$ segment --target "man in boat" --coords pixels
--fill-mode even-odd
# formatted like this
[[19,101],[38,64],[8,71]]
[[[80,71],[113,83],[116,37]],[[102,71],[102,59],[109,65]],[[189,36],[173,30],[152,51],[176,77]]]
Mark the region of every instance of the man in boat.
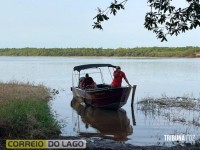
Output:
[[127,78],[126,77],[125,73],[122,71],[121,72],[121,68],[118,66],[117,65],[116,69],[113,74],[114,78],[111,85],[113,86],[111,87],[121,87],[122,79],[123,77],[124,79],[127,83],[130,87],[131,86]]
[[93,77],[89,77],[89,74],[86,74],[84,79],[81,83],[81,88],[85,89],[90,88],[95,88],[95,83],[93,79],[91,78]]

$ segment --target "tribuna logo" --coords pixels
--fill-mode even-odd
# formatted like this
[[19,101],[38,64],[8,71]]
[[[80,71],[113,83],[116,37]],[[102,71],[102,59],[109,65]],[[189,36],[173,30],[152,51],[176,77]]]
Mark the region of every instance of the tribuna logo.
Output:
[[188,141],[192,142],[190,141],[195,141],[195,135],[187,135],[181,134],[183,135],[164,135],[165,141],[177,141],[190,142]]

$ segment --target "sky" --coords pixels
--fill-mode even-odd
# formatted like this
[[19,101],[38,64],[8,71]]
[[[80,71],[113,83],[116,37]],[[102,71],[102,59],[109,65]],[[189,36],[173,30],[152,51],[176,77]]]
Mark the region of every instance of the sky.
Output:
[[[0,0],[0,48],[22,48],[26,47],[45,48],[76,48],[80,47],[91,48],[115,48],[154,47],[152,46],[171,47],[200,46],[199,37],[200,39],[200,29],[189,31],[178,36],[168,37],[168,42],[161,42],[157,39],[155,34],[143,27],[145,15],[150,9],[147,5],[147,0],[129,0],[126,5],[124,10],[118,12],[116,16],[109,16],[110,20],[103,23],[103,31],[92,28],[93,22],[93,18],[97,13],[97,7],[103,8],[107,8],[112,0],[76,0],[78,1],[70,0]],[[186,2],[184,0],[172,0],[178,6],[185,6]]]

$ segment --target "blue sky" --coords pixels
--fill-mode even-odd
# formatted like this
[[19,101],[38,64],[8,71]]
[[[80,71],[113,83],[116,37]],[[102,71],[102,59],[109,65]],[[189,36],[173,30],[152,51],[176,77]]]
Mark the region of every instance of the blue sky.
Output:
[[[170,47],[191,46],[200,46],[199,37],[200,39],[200,29],[193,30],[175,37],[168,37],[168,42],[160,42],[152,32],[145,29],[143,25],[144,21],[145,13],[150,10],[147,6],[147,0],[129,0],[126,5],[126,9],[120,12],[114,17],[110,16],[110,20],[102,24],[105,30],[101,31],[92,29],[93,20],[92,19],[96,14],[97,7],[105,8],[110,4],[110,0],[76,0],[78,1],[70,0],[0,0],[1,3],[0,8],[0,48],[21,48],[25,47],[50,48],[58,47],[59,48],[79,47],[108,48],[113,48],[126,47],[124,48],[139,47],[166,46]],[[183,6],[186,3],[182,0],[174,0],[175,4]]]

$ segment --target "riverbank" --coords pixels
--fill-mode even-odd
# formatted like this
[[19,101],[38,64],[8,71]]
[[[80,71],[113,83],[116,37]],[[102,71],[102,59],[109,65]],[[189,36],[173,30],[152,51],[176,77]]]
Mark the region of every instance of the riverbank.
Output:
[[1,139],[47,139],[59,136],[61,127],[59,123],[55,118],[51,111],[50,107],[48,104],[51,96],[49,90],[41,84],[36,86],[32,84],[28,83],[24,84],[24,83],[11,82],[13,83],[0,83],[0,117],[1,115],[0,122],[0,135]]
[[195,55],[200,52],[200,47],[138,47],[134,48],[121,48],[113,49],[93,48],[8,48],[0,49],[0,56],[66,56],[92,56],[97,57],[101,56],[106,57],[157,57],[195,57],[199,55]]
[[[149,146],[139,146],[126,143],[123,143],[119,142],[109,139],[88,138],[76,137],[70,136],[66,136],[68,137],[59,137],[55,139],[64,140],[86,140],[87,144],[86,145],[86,150],[198,150],[200,149],[199,142],[197,142],[194,144],[186,143],[182,144],[178,144],[178,143],[175,145],[170,147],[164,146],[153,145]],[[0,143],[0,149],[2,150],[6,150],[5,145],[5,140],[1,140]]]
[[0,146],[1,150],[5,149],[5,140],[8,139],[66,139],[70,140],[77,139],[85,139],[87,142],[87,147],[86,149],[90,150],[94,149],[103,150],[107,149],[112,150],[127,150],[131,149],[142,150],[152,149],[156,150],[160,149],[162,150],[177,149],[199,149],[199,145],[198,143],[191,145],[190,143],[180,144],[172,147],[158,146],[136,146],[131,144],[127,144],[119,142],[109,139],[74,137],[69,136],[65,137],[60,136],[60,130],[61,128],[58,121],[57,122],[52,114],[48,103],[51,98],[50,90],[42,85],[33,85],[29,83],[21,83],[13,82],[11,83],[0,83],[0,117],[1,115],[0,122],[0,139],[1,137]]
[[114,141],[106,139],[102,139],[104,140],[92,140],[87,142],[87,150],[199,150],[200,148],[198,143],[191,145],[193,144],[188,143],[182,144],[178,144],[170,147],[162,146],[138,146],[130,144],[121,143]]
[[155,145],[147,146],[139,146],[126,143],[115,141],[111,139],[92,138],[86,138],[80,137],[68,136],[66,137],[61,137],[58,139],[69,140],[86,140],[87,142],[86,150],[172,150],[199,150],[200,148],[199,144],[200,142],[200,141],[197,141],[193,144],[188,143],[180,144],[177,143],[170,147],[164,146]]

